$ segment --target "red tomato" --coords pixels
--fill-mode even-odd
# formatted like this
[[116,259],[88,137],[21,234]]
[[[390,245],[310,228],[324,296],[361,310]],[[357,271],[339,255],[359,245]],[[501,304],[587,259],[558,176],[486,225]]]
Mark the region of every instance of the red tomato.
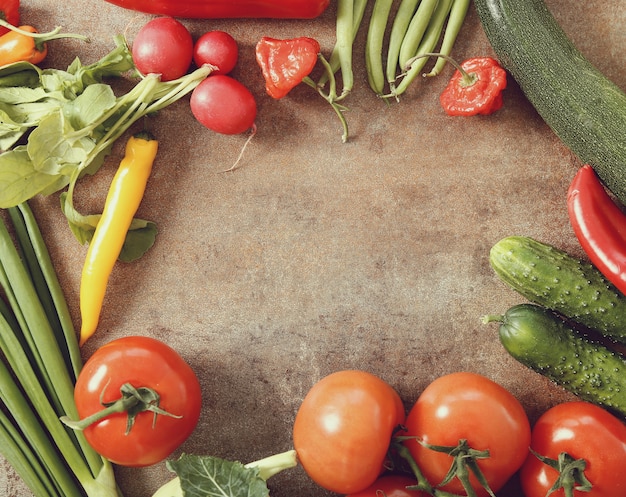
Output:
[[394,430],[403,423],[405,416],[403,404],[397,392],[386,382],[374,375],[363,371],[348,370],[334,373],[322,379],[312,387],[304,399],[296,416],[293,429],[293,441],[300,463],[312,480],[322,487],[337,493],[349,494],[363,490],[374,482],[381,473]]
[[194,89],[190,98],[191,111],[195,118],[207,128],[222,134],[240,134],[254,127],[257,111],[256,102],[251,92],[241,83],[230,76],[217,74],[209,76]]
[[86,362],[77,380],[75,388],[75,400],[79,416],[83,419],[103,409],[103,404],[119,399],[121,386],[128,383],[136,388],[145,387],[153,389],[160,397],[159,407],[176,417],[160,414],[156,416],[156,422],[153,427],[154,415],[151,411],[139,412],[130,431],[126,434],[127,413],[115,413],[85,428],[83,432],[88,442],[98,453],[117,464],[127,466],[145,466],[155,464],[170,455],[193,431],[199,418],[201,407],[201,391],[199,381],[191,368],[174,349],[159,341],[148,337],[130,336],[112,341],[98,349]]
[[189,70],[193,56],[193,40],[191,34],[183,24],[171,17],[157,17],[145,24],[137,34],[132,44],[132,57],[138,71],[143,74],[161,74],[161,81],[170,81],[183,76]]
[[[575,459],[582,459],[586,461],[585,475],[592,485],[590,492],[574,491],[572,495],[576,497],[622,497],[626,494],[626,427],[622,421],[603,409],[591,403],[576,401],[557,405],[544,413],[533,427],[531,447],[539,455],[556,460],[560,453],[565,452]],[[521,469],[520,478],[525,497],[545,497],[559,475],[557,471],[538,459],[536,455],[531,453]],[[561,497],[565,495],[562,488],[549,495],[556,497]]]
[[238,45],[236,40],[229,34],[223,31],[216,30],[205,33],[195,42],[194,47],[193,60],[197,66],[201,66],[205,64],[209,64],[218,68],[211,73],[212,75],[221,74],[229,74],[234,68],[238,59]]
[[[460,372],[443,376],[432,382],[422,393],[409,413],[405,424],[408,436],[416,437],[429,444],[443,446],[457,446],[460,440],[466,439],[471,448],[481,451],[489,450],[489,458],[476,460],[494,493],[498,491],[522,465],[528,453],[531,431],[527,415],[518,400],[504,388],[486,377],[468,372]],[[434,486],[438,485],[445,477],[453,462],[452,457],[425,447],[415,440],[407,440],[406,445],[426,478]],[[464,493],[459,479],[455,478],[442,488],[453,493]],[[472,486],[480,497],[488,495],[472,474]]]
[[400,475],[387,475],[379,478],[374,483],[364,490],[351,494],[346,497],[426,497],[426,493],[407,489],[407,487],[417,485],[417,481],[409,477]]
[[[5,21],[14,26],[20,26],[20,0],[0,0],[0,17]],[[0,35],[6,34],[10,30],[4,26],[0,26]]]

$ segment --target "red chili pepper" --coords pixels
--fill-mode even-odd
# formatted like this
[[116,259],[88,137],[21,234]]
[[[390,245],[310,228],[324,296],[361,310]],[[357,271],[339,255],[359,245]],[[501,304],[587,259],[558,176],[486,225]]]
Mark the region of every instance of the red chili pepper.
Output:
[[[20,22],[20,0],[0,0],[0,19],[14,26],[18,26]],[[8,32],[9,28],[0,25],[0,36]]]
[[581,245],[591,261],[621,292],[626,294],[626,216],[603,185],[601,181],[590,165],[584,165],[579,169],[568,190],[567,201],[570,222]]
[[285,96],[307,76],[311,73],[317,62],[320,51],[320,44],[313,38],[303,37],[281,40],[263,36],[256,46],[256,59],[262,71],[266,84],[266,91],[272,98],[279,99]]
[[507,86],[506,72],[495,59],[488,57],[476,57],[465,60],[461,65],[455,64],[457,69],[440,97],[441,104],[447,114],[454,116],[471,116],[479,114],[487,115],[496,111],[503,106],[502,92]]
[[106,0],[111,3],[125,8],[153,14],[168,15],[173,17],[192,18],[281,18],[306,19],[315,18],[322,14],[329,4],[331,0],[241,0],[237,1],[229,0]]

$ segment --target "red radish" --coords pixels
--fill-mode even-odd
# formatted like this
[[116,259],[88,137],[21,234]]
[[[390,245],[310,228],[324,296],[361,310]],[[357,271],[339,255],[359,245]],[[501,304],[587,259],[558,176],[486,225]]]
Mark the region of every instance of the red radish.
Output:
[[230,73],[234,68],[237,62],[239,51],[237,41],[229,34],[223,31],[217,30],[204,33],[195,43],[194,47],[193,60],[197,66],[201,66],[207,63],[218,68],[212,72],[213,75]]
[[222,134],[238,134],[254,128],[257,111],[256,101],[251,92],[241,83],[230,76],[218,74],[209,76],[194,89],[190,98],[191,111],[196,119],[207,128]]
[[190,68],[193,57],[193,40],[189,31],[182,23],[171,17],[157,17],[144,25],[137,34],[132,45],[132,55],[136,68],[143,74],[161,74],[161,81],[170,81],[183,76]]

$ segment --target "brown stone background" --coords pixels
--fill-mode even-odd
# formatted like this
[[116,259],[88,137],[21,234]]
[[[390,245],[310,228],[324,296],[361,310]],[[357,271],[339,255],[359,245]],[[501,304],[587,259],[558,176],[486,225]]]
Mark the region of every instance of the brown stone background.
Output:
[[[315,381],[336,370],[358,367],[380,375],[395,387],[409,407],[428,383],[440,375],[461,370],[476,371],[497,381],[519,397],[532,421],[550,406],[571,397],[508,357],[497,339],[496,328],[479,322],[484,313],[502,312],[522,299],[498,280],[488,265],[489,248],[502,237],[514,234],[529,235],[582,256],[568,221],[564,195],[579,163],[544,124],[511,79],[502,110],[489,117],[449,118],[439,108],[438,96],[452,72],[449,66],[439,78],[416,82],[399,104],[385,105],[368,89],[364,66],[364,29],[355,45],[355,90],[346,102],[351,135],[349,143],[341,144],[339,123],[329,106],[307,86],[300,87],[278,102],[265,96],[261,75],[254,60],[254,46],[262,35],[284,38],[304,35],[318,38],[326,55],[334,44],[335,3],[314,21],[234,20],[185,20],[195,37],[210,29],[226,29],[240,42],[241,56],[234,74],[254,92],[258,102],[258,132],[246,150],[239,171],[218,174],[234,162],[246,136],[219,136],[203,128],[191,116],[186,98],[160,113],[152,125],[161,147],[140,215],[156,222],[160,231],[155,247],[138,263],[118,265],[113,273],[98,334],[85,346],[85,356],[111,339],[132,334],[152,335],[174,346],[196,370],[202,382],[205,407],[198,428],[180,451],[250,461],[291,448],[291,425],[302,398]],[[54,41],[47,63],[63,69],[77,56],[91,63],[111,49],[113,36],[124,31],[130,39],[150,16],[123,10],[101,0],[23,0],[22,19],[46,31],[56,26],[91,37],[89,45],[73,40]],[[580,49],[621,88],[626,89],[623,53],[626,46],[626,16],[622,0],[589,1],[547,0],[548,6]],[[69,232],[56,195],[33,202],[77,322],[79,276],[85,252]],[[139,470],[118,469],[119,480],[126,497],[147,497],[171,476],[163,464]],[[106,188],[123,151],[121,140],[98,176],[80,183],[77,200],[84,211],[100,211]],[[457,59],[492,53],[472,6],[453,54]],[[269,480],[273,497],[330,495],[314,485],[299,468]],[[29,495],[4,462],[0,464],[0,494],[12,497]],[[521,497],[514,481],[501,495]]]

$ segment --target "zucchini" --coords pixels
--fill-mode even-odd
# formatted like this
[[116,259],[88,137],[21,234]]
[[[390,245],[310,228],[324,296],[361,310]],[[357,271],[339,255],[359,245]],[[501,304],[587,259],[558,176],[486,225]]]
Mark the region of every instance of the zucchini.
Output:
[[626,377],[622,371],[626,371],[626,361],[621,355],[599,343],[595,342],[569,325],[550,310],[534,304],[525,303],[513,306],[502,316],[484,316],[483,322],[500,322],[499,329],[500,341],[511,356],[524,365],[541,374],[582,399],[599,405],[626,418]]
[[510,236],[501,240],[493,246],[490,252],[490,264],[500,279],[530,301],[553,310],[578,323],[616,341],[626,344],[626,296],[607,280],[595,266],[571,256],[563,251],[528,237]]
[[582,161],[591,165],[605,184],[622,202],[626,202],[626,94],[586,59],[566,35],[546,6],[543,0],[475,0],[475,6],[483,28],[501,64],[515,79],[530,102],[547,124],[571,151]]

